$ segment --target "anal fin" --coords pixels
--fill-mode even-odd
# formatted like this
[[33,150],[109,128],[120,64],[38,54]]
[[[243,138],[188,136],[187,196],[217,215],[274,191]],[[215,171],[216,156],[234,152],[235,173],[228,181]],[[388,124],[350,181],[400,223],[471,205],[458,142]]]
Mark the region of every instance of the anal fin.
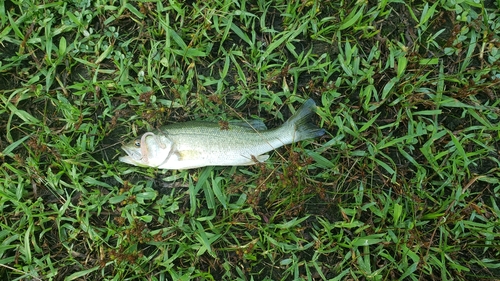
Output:
[[247,162],[239,164],[240,165],[253,165],[259,163],[261,163],[265,161],[269,158],[269,155],[265,154],[266,155],[259,155],[257,156],[251,155],[251,159]]

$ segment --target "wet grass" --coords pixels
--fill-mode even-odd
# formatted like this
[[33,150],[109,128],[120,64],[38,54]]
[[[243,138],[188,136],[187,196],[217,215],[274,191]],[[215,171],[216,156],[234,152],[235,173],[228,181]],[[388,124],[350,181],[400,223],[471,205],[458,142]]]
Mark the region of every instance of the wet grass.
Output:
[[[1,280],[428,280],[496,280],[500,274],[500,105],[500,22],[498,1],[438,1],[434,3],[389,1],[186,1],[45,1],[41,3],[29,0],[0,2],[0,132],[0,259]],[[329,132],[326,136],[281,148],[264,164],[247,167],[209,167],[185,171],[168,171],[134,167],[117,161],[121,143],[161,125],[191,120],[263,119],[269,128],[281,124],[308,97],[318,103],[318,124]]]

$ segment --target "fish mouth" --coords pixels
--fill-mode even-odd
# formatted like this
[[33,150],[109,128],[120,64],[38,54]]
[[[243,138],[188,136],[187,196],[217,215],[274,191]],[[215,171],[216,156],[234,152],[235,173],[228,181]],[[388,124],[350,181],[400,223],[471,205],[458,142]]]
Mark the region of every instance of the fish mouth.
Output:
[[130,164],[135,165],[140,164],[140,159],[141,161],[142,157],[138,151],[136,149],[132,149],[125,146],[122,147],[122,148],[125,152],[128,155],[119,157],[119,161]]
[[127,156],[121,156],[123,157],[119,157],[119,161],[123,162],[124,163],[135,165],[137,163],[131,158],[133,157]]

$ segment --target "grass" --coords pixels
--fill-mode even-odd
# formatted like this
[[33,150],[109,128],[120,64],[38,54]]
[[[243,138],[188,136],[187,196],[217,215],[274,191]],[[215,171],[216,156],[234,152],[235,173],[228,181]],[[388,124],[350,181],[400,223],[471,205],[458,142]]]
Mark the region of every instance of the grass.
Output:
[[[0,2],[0,130],[0,218],[0,278],[9,280],[495,280],[500,276],[500,91],[500,22],[498,1],[412,1],[240,1],[27,1]],[[318,102],[318,124],[329,132],[325,137],[280,148],[265,164],[247,167],[208,167],[185,171],[168,171],[134,167],[117,161],[121,143],[161,125],[192,120],[264,119],[269,128],[281,124],[309,96]]]

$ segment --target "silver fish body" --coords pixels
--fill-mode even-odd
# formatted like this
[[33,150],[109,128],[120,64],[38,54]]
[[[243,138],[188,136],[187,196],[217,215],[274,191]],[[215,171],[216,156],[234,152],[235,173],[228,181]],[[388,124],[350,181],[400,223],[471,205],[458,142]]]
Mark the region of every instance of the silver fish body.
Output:
[[231,166],[250,165],[267,160],[270,157],[266,153],[284,145],[303,140],[322,136],[326,131],[312,124],[310,118],[316,107],[313,100],[309,99],[300,107],[292,117],[279,127],[271,130],[265,130],[265,125],[259,121],[252,121],[246,124],[241,122],[230,122],[223,124],[207,122],[193,121],[164,126],[158,131],[145,133],[140,138],[121,147],[128,155],[120,157],[119,161],[138,166],[148,166],[163,169],[188,169],[206,166]]

